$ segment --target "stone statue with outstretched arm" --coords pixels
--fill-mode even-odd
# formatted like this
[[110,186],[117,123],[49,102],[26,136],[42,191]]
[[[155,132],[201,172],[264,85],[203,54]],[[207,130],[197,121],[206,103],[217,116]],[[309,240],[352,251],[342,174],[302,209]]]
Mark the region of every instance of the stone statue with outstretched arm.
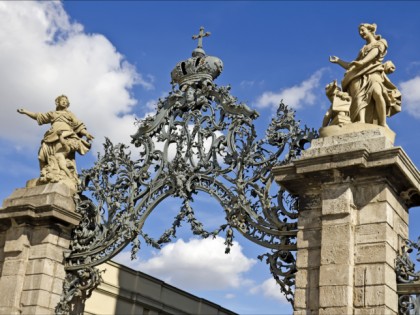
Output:
[[82,155],[88,152],[91,145],[91,141],[95,138],[87,131],[83,122],[76,118],[74,114],[68,110],[70,104],[68,99],[64,94],[56,98],[55,102],[56,106],[56,110],[45,113],[36,113],[28,111],[24,109],[17,109],[19,113],[24,114],[37,121],[39,125],[51,123],[50,129],[45,134],[40,146],[38,157],[40,165],[40,177],[35,184],[42,184],[58,182],[62,182],[73,188],[77,188],[78,180],[75,158],[75,153],[77,152]]
[[346,62],[335,56],[330,56],[330,62],[338,64],[346,70],[342,83],[342,90],[351,96],[350,117],[352,122],[375,124],[386,127],[386,116],[391,116],[401,111],[401,93],[397,88],[389,79],[387,75],[395,70],[394,64],[390,61],[383,63],[384,56],[386,55],[388,47],[387,41],[375,33],[377,28],[376,24],[370,24],[364,23],[359,26],[359,34],[367,42],[360,51],[356,59],[351,62]]

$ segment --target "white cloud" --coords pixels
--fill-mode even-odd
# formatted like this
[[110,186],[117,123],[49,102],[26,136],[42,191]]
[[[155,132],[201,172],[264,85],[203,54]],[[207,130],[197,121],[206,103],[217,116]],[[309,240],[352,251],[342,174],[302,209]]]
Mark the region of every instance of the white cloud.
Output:
[[400,82],[401,91],[403,98],[403,103],[404,109],[402,110],[407,110],[408,113],[417,118],[420,118],[420,76],[417,76],[409,80],[401,83]]
[[102,35],[85,33],[81,24],[72,22],[65,11],[61,2],[45,1],[40,2],[30,1],[2,1],[0,5],[0,49],[2,53],[0,60],[0,67],[3,75],[0,87],[1,102],[0,111],[0,136],[25,147],[33,147],[38,145],[46,128],[37,126],[36,122],[16,112],[17,108],[25,108],[34,112],[45,112],[55,109],[54,98],[61,94],[67,94],[71,104],[70,109],[78,118],[85,122],[89,132],[95,136],[94,153],[101,148],[105,135],[115,142],[130,142],[130,135],[135,133],[134,119],[135,115],[130,112],[137,101],[129,94],[133,85],[140,85],[146,89],[153,89],[150,77],[146,80],[116,49],[109,40]]
[[231,293],[227,293],[226,295],[225,293],[225,298],[228,299],[233,299],[237,296],[236,295]]
[[242,247],[235,241],[230,254],[225,254],[224,238],[220,237],[214,239],[210,238],[206,239],[191,239],[185,242],[181,239],[174,243],[169,244],[165,246],[153,257],[146,261],[130,261],[130,253],[124,252],[116,256],[115,260],[130,267],[152,275],[161,279],[166,282],[179,287],[185,290],[208,290],[234,288],[250,285],[251,280],[245,278],[243,274],[249,270],[256,262],[256,260],[248,258],[242,253]]
[[256,104],[257,107],[262,108],[273,107],[271,108],[276,109],[282,100],[288,105],[295,109],[299,109],[305,105],[314,105],[316,98],[314,92],[319,86],[321,77],[325,69],[320,69],[314,73],[311,77],[297,85],[283,89],[278,92],[266,91],[257,99]]
[[261,294],[266,297],[272,299],[276,300],[282,303],[288,303],[285,297],[281,292],[280,290],[280,286],[276,283],[275,279],[271,277],[266,280],[261,284],[254,287],[250,289],[250,293],[254,295],[259,294]]

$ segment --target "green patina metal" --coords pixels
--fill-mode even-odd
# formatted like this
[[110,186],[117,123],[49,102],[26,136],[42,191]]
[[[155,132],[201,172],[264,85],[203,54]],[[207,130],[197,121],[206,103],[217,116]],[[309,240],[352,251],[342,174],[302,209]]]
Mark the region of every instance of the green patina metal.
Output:
[[395,270],[397,278],[397,288],[399,312],[400,315],[416,315],[420,314],[420,271],[416,271],[415,264],[410,257],[410,254],[415,251],[416,255],[416,260],[420,262],[420,236],[416,243],[410,240],[406,240],[401,252],[397,257],[395,261]]
[[[270,270],[288,301],[293,304],[294,279],[296,270],[295,259],[297,224],[297,198],[288,194],[275,184],[271,171],[273,167],[287,163],[299,156],[304,144],[317,136],[316,131],[301,127],[292,110],[280,103],[276,114],[269,125],[264,138],[258,140],[254,122],[259,114],[230,94],[230,87],[217,86],[213,80],[222,72],[223,64],[217,57],[207,56],[202,48],[202,37],[210,35],[202,28],[199,35],[193,37],[199,39],[198,47],[192,52],[192,57],[177,64],[171,74],[173,88],[167,97],[158,101],[156,115],[137,121],[138,131],[132,138],[132,142],[141,154],[137,160],[132,158],[126,145],[122,144],[115,145],[106,139],[103,153],[92,168],[82,172],[81,181],[76,199],[78,212],[82,215],[81,224],[74,229],[70,252],[66,258],[67,279],[61,301],[56,310],[60,314],[72,313],[74,298],[87,298],[93,288],[100,283],[100,272],[94,267],[112,258],[131,243],[132,258],[136,257],[141,240],[157,248],[173,239],[182,221],[189,222],[193,234],[206,238],[225,233],[227,254],[232,244],[235,230],[251,241],[266,248],[268,252],[258,258],[268,263]],[[162,201],[171,196],[183,199],[182,206],[172,225],[155,240],[143,232],[142,228],[149,215]],[[199,190],[216,199],[225,211],[226,222],[214,231],[207,231],[196,217],[191,203]]]

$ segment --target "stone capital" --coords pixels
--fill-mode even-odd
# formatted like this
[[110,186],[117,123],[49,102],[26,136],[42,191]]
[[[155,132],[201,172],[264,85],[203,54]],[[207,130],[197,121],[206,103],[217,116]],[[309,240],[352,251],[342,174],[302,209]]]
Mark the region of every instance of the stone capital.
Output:
[[[313,146],[304,153],[301,158],[288,165],[277,167],[272,170],[275,177],[276,182],[293,194],[301,195],[311,189],[317,188],[323,185],[343,183],[347,182],[350,185],[368,181],[373,183],[379,181],[386,182],[398,196],[402,198],[408,207],[420,206],[420,173],[416,167],[401,147],[394,147],[388,144],[386,138],[377,136],[358,139],[351,134],[346,137],[340,136],[341,142],[336,139],[317,139],[312,142]],[[382,145],[378,145],[381,141]]]
[[0,224],[7,227],[12,224],[47,225],[50,223],[60,223],[66,226],[72,227],[78,224],[81,216],[75,212],[75,204],[73,197],[75,192],[67,186],[61,183],[55,183],[32,187],[16,189],[9,197],[4,200],[3,206],[0,210]]

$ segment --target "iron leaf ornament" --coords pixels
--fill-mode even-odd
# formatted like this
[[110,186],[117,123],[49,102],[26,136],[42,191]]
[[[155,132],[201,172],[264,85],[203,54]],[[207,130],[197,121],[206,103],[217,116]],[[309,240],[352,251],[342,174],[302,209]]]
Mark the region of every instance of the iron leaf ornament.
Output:
[[400,315],[420,314],[420,271],[416,271],[416,266],[409,254],[415,253],[416,260],[420,262],[420,236],[416,242],[406,239],[404,245],[402,246],[401,251],[397,256],[395,260],[395,269],[397,281],[397,290],[399,292],[398,286],[403,285],[409,285],[408,290],[404,290],[402,293],[398,292],[398,309]]
[[[200,40],[190,59],[178,63],[172,73],[172,90],[166,98],[158,100],[156,115],[136,122],[139,130],[132,137],[132,143],[139,151],[139,158],[133,159],[126,144],[113,144],[108,138],[104,144],[104,153],[100,155],[92,168],[82,172],[77,197],[77,211],[83,216],[80,225],[74,229],[70,252],[66,259],[66,271],[74,276],[78,270],[92,268],[112,258],[131,243],[132,258],[136,257],[141,241],[158,248],[174,239],[182,222],[188,222],[193,234],[206,238],[224,233],[227,254],[233,244],[235,230],[246,238],[268,250],[260,259],[267,262],[273,275],[289,302],[293,303],[294,275],[296,271],[295,257],[297,226],[297,197],[288,194],[275,184],[271,171],[273,167],[288,163],[299,156],[304,145],[317,136],[315,130],[300,126],[292,109],[281,103],[263,138],[258,140],[254,122],[259,114],[231,95],[229,86],[217,86],[213,80],[222,72],[223,64],[219,58],[206,55],[202,47],[202,38],[211,35],[202,28],[194,38]],[[159,204],[168,197],[179,197],[182,201],[182,205],[171,226],[156,239],[146,234],[143,229],[146,219]],[[195,215],[192,205],[195,196],[200,190],[216,200],[224,210],[226,221],[214,231],[207,231]],[[71,296],[61,299],[71,301]]]

